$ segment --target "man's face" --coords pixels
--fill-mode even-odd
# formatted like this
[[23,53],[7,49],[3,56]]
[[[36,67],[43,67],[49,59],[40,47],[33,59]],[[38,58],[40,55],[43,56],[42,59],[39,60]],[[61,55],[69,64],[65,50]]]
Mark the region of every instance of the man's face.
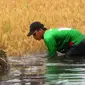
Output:
[[42,29],[38,30],[37,32],[37,30],[33,33],[33,37],[37,40],[41,40],[42,38]]

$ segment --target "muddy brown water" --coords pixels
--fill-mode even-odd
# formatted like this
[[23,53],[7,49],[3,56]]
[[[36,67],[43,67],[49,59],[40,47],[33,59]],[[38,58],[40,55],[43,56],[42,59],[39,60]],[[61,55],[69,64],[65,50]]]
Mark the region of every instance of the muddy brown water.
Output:
[[[45,61],[46,59],[44,58],[45,54],[35,54],[33,55],[26,55],[21,57],[17,57],[13,56],[12,57],[8,57],[9,66],[10,66],[9,72],[8,72],[3,76],[1,76],[0,83],[0,85],[85,85],[85,68],[84,59],[82,62],[84,63],[77,63],[75,64],[71,63],[67,63],[71,61],[65,62],[50,63],[46,63]],[[53,74],[45,74],[46,70],[46,67],[50,67],[48,66],[56,67],[57,71],[56,69],[56,75],[55,73]]]

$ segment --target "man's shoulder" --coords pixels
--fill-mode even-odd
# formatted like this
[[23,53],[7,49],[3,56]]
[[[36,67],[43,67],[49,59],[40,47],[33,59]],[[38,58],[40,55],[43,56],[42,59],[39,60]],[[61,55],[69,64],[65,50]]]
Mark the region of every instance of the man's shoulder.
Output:
[[55,30],[57,30],[57,28],[52,28],[47,30],[46,30],[44,34],[44,39],[50,39],[54,37],[53,35],[54,35]]
[[44,36],[49,35],[51,35],[54,29],[52,28],[47,30],[46,30],[44,34]]
[[46,33],[51,33],[55,31],[56,30],[58,30],[58,28],[53,28],[46,30],[45,34]]

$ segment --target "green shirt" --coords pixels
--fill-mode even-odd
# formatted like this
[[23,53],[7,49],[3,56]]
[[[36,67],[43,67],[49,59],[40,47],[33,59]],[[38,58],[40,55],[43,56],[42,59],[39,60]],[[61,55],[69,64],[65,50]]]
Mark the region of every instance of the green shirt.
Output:
[[55,28],[47,30],[46,30],[44,34],[44,41],[48,49],[48,56],[51,57],[55,56],[56,55],[56,51],[60,51],[64,49],[67,49],[69,45],[69,42],[72,42],[76,45],[80,43],[85,37],[82,33],[75,29],[71,28]]

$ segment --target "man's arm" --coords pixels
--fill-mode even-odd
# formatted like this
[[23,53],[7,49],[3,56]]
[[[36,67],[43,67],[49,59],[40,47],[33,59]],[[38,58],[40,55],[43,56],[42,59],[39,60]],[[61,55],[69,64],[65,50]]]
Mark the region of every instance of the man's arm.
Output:
[[55,41],[54,37],[46,37],[44,40],[46,45],[48,49],[48,56],[47,54],[48,61],[56,61],[56,57],[57,53],[56,54],[57,49],[56,44],[56,39]]

